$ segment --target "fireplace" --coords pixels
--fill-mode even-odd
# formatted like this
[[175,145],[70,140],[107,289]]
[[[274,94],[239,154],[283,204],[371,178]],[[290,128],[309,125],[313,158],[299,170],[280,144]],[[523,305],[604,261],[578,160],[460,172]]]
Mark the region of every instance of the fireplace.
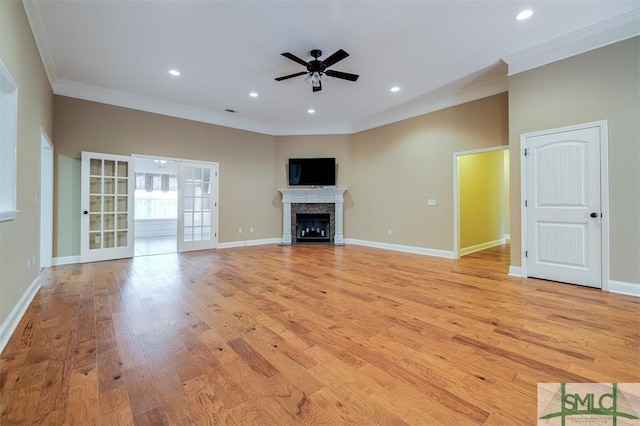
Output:
[[[343,237],[343,195],[346,189],[336,188],[309,188],[307,189],[282,189],[278,190],[283,194],[283,230],[282,245],[306,242],[321,242],[338,245],[344,244]],[[328,228],[317,223],[321,215],[323,223],[328,216]],[[305,221],[309,220],[309,226],[306,222],[302,227],[297,225],[301,218]],[[301,235],[303,229],[305,236]],[[323,239],[321,241],[311,239]]]
[[302,213],[296,215],[296,224],[295,243],[327,243],[331,242],[330,214],[310,214]]

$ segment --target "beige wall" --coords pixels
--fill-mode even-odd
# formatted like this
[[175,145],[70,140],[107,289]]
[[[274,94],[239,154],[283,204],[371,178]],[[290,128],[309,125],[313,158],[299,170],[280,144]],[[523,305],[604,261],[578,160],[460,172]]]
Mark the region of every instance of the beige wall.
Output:
[[[507,94],[503,93],[483,99],[352,135],[351,156],[351,174],[349,188],[352,205],[345,219],[349,238],[423,248],[452,251],[453,247],[453,156],[454,152],[508,144]],[[437,199],[437,206],[426,206],[429,198]],[[387,235],[390,228],[393,235]]]
[[640,178],[639,174],[640,154],[640,38],[631,39],[509,77],[509,113],[511,165],[511,263],[516,266],[521,266],[520,189],[520,135],[524,133],[601,120],[608,120],[609,138],[610,242],[610,278],[617,281],[640,284]]
[[[56,138],[56,211],[54,217],[56,225],[56,242],[53,255],[57,257],[80,255],[80,203],[78,195],[80,190],[80,159],[82,150],[122,155],[139,154],[219,162],[219,243],[269,238],[281,236],[281,216],[275,176],[275,138],[271,136],[85,101],[55,95],[54,104],[54,126]],[[254,227],[254,233],[238,233],[238,228],[248,229]]]
[[[17,207],[20,211],[16,219],[11,221],[0,222],[0,325],[2,325],[20,298],[39,273],[39,233],[40,213],[39,208],[34,199],[40,197],[40,128],[52,138],[53,96],[21,2],[15,1],[0,1],[0,58],[18,86],[17,196]],[[35,257],[35,265],[27,270],[27,258]]]
[[458,156],[459,184],[459,214],[460,250],[504,239],[505,228],[504,191],[504,150],[493,151]]

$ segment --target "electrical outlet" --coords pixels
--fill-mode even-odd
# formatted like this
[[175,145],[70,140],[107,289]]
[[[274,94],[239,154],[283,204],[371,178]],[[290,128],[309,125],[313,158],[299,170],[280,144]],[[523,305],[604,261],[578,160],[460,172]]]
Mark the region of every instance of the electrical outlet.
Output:
[[254,232],[254,228],[252,227],[250,227],[249,230],[250,233],[253,233]]
[[392,231],[390,228],[388,231],[388,235],[391,236],[392,235]]
[[242,227],[238,228],[238,233],[241,234],[243,233],[243,229],[241,228]]
[[427,201],[427,205],[430,206],[436,206],[437,204],[437,203],[436,199],[428,199]]

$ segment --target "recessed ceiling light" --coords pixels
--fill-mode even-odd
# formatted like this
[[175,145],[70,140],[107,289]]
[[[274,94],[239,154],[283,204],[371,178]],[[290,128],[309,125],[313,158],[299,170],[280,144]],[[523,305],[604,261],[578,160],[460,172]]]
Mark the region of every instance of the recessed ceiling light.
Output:
[[181,74],[178,70],[172,69],[168,71],[170,72],[169,73],[173,76],[180,76]]
[[315,110],[313,109],[308,109],[307,113],[308,112],[310,114],[314,114],[315,112]]
[[250,92],[249,95],[251,97],[258,97],[258,93],[254,92]]
[[397,92],[401,89],[399,88],[401,87],[395,86],[391,88],[390,91],[393,92]]
[[526,10],[524,10],[517,15],[516,18],[518,20],[525,20],[529,18],[533,15],[533,11],[528,9]]

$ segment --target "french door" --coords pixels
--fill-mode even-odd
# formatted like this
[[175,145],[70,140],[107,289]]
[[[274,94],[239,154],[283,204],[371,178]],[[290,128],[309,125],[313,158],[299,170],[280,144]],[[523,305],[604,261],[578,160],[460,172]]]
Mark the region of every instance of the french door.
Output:
[[181,161],[179,165],[179,172],[178,185],[179,189],[178,202],[178,252],[208,249],[214,249],[217,245],[218,199],[218,163],[190,162]]
[[534,134],[523,135],[525,185],[524,187],[526,220],[523,224],[526,257],[523,262],[528,276],[600,288],[602,284],[603,211],[601,193],[601,140],[605,134],[601,122],[591,125],[579,126]]
[[133,199],[134,183],[133,174],[134,170],[132,157],[89,152],[82,152],[81,173],[81,263],[112,259],[132,257],[134,252],[133,237]]

